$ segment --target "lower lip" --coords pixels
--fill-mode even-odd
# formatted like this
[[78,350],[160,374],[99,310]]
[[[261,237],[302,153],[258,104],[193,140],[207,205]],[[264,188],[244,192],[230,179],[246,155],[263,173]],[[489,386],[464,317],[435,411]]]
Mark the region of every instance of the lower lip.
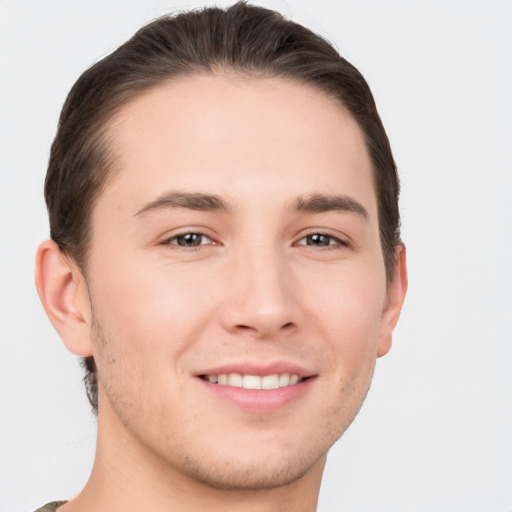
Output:
[[268,413],[279,410],[295,402],[305,395],[310,388],[315,379],[311,377],[296,384],[280,388],[269,390],[258,390],[215,384],[201,378],[197,378],[206,388],[210,392],[214,394],[218,397],[231,403],[242,410],[249,412]]

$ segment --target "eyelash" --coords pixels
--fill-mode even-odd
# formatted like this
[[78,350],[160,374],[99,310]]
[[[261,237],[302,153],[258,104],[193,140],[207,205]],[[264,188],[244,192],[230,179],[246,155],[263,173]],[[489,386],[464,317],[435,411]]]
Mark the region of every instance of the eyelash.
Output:
[[[172,236],[162,241],[160,245],[171,245],[182,248],[189,251],[199,250],[202,246],[211,244],[216,245],[220,245],[212,240],[212,238],[204,233],[197,231],[191,231]],[[294,245],[299,246],[314,247],[312,248],[319,249],[330,250],[342,247],[351,247],[348,242],[328,233],[320,232],[312,232],[299,239]],[[209,243],[189,246],[178,243],[173,243],[173,241],[177,242],[179,238],[184,238],[191,235],[202,238],[202,242],[205,239],[209,240]],[[323,237],[329,239],[329,243],[326,245],[309,245],[306,243],[300,243],[312,237]]]
[[320,232],[312,232],[302,237],[296,244],[302,246],[308,246],[307,243],[299,243],[311,237],[324,237],[330,240],[328,241],[333,243],[329,243],[326,245],[318,245],[315,247],[315,245],[308,245],[310,247],[323,249],[325,250],[336,249],[340,247],[350,247],[350,244],[346,241],[338,237],[328,233]]
[[173,243],[173,241],[176,241],[181,238],[184,238],[190,235],[195,235],[204,239],[205,238],[207,239],[215,245],[220,245],[212,241],[211,236],[209,236],[204,233],[197,231],[191,231],[189,232],[181,233],[168,238],[162,241],[160,245],[171,245],[182,248],[185,250],[194,251],[205,245],[210,245],[201,243],[196,246],[192,246],[182,245],[178,243]]

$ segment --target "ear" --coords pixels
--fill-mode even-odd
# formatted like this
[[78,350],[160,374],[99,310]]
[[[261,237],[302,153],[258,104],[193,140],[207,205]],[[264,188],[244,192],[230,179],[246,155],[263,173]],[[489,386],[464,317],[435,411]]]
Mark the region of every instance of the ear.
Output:
[[92,340],[90,327],[92,317],[86,282],[80,270],[69,258],[62,254],[56,243],[51,240],[46,240],[40,244],[37,251],[35,277],[37,290],[43,306],[51,322],[66,346],[71,352],[79,356],[86,357],[92,355]]
[[380,357],[388,353],[392,344],[392,333],[398,321],[407,290],[408,282],[405,245],[401,244],[395,249],[395,259],[393,279],[388,287],[386,303],[382,314],[380,326],[380,337],[376,356]]

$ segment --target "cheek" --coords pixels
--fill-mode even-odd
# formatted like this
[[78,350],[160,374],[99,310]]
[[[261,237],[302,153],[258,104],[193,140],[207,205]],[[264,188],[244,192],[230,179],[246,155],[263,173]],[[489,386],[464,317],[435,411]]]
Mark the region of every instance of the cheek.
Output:
[[124,269],[119,265],[104,278],[93,283],[91,292],[96,322],[101,325],[110,343],[119,346],[118,349],[136,356],[141,364],[145,361],[153,366],[177,363],[182,352],[191,347],[199,333],[211,316],[212,304],[208,288],[204,285],[204,280],[189,273],[177,272],[162,268],[157,269],[147,267]]
[[368,364],[373,367],[379,336],[379,327],[385,295],[385,278],[383,273],[372,271],[372,266],[357,271],[353,268],[339,269],[323,279],[317,281],[317,286],[309,288],[307,301],[310,314],[315,323],[314,328],[324,339],[328,340],[328,356],[338,368],[344,369],[344,374],[351,373],[362,365]]
[[93,304],[96,327],[94,356],[98,366],[99,376],[107,397],[125,423],[132,424],[133,418],[129,411],[137,410],[142,417],[152,417],[157,410],[160,416],[167,414],[167,409],[161,404],[176,403],[176,396],[186,395],[183,376],[186,368],[186,361],[209,320],[209,310],[211,302],[202,282],[182,272],[171,273],[165,270],[147,267],[124,269],[119,264],[114,270],[91,284],[91,300]]

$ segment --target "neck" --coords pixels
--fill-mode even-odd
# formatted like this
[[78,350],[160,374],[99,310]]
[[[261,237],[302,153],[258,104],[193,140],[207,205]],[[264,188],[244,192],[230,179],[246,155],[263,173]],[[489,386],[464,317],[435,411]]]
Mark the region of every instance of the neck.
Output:
[[323,469],[325,464],[325,457],[319,460],[306,474],[290,484],[278,488],[250,490],[227,490],[213,488],[198,481],[181,471],[150,451],[137,440],[131,434],[111,411],[101,411],[98,418],[98,435],[95,462],[89,479],[81,494],[60,508],[58,512],[77,512],[122,510],[126,512],[149,510],[153,512],[187,512],[207,510],[213,512],[315,512]]

